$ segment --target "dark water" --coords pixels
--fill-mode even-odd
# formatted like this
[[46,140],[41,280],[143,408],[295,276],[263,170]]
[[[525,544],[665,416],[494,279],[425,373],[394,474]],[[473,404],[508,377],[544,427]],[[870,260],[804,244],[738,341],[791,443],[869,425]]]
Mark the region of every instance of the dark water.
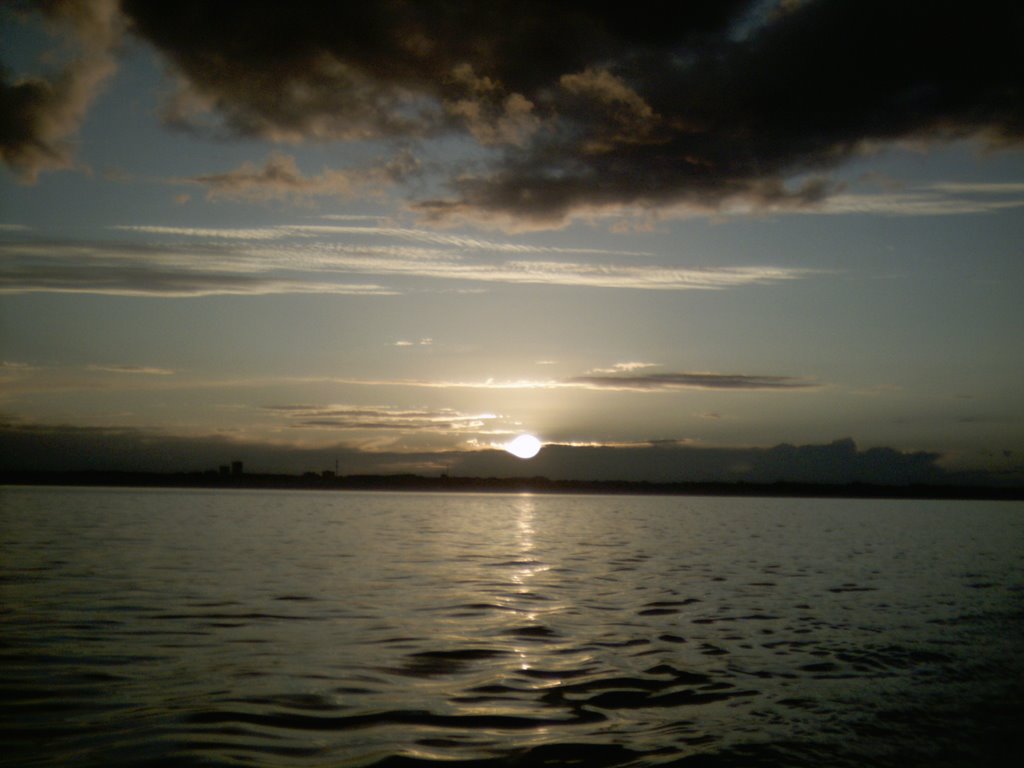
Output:
[[1024,748],[1017,729],[1024,713],[1024,505],[1013,503],[102,490],[0,488],[0,763],[21,766],[417,766],[444,760],[459,766],[1016,766]]

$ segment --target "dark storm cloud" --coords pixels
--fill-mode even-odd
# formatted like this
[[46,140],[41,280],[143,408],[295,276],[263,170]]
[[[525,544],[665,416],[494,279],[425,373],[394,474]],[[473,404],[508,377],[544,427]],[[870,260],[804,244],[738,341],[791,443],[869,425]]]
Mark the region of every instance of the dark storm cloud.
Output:
[[32,11],[39,11],[50,26],[67,40],[75,41],[73,56],[45,76],[15,76],[0,62],[0,156],[24,181],[33,182],[40,171],[67,168],[73,164],[73,136],[102,85],[116,69],[114,49],[121,35],[116,0],[46,0],[38,2],[11,2],[7,8],[0,8],[0,24],[30,17]]
[[231,129],[246,134],[308,137],[420,134],[437,129],[446,118],[443,101],[452,106],[464,100],[456,115],[475,110],[478,120],[507,107],[506,96],[517,92],[531,99],[557,83],[558,77],[634,49],[678,44],[721,29],[747,1],[722,0],[689,3],[673,10],[672,33],[662,22],[629,6],[611,6],[597,14],[588,2],[557,3],[498,0],[491,2],[387,0],[369,3],[296,2],[285,4],[272,0],[248,0],[211,4],[202,0],[125,0],[122,5],[137,33],[151,41],[172,60],[199,100],[216,106]]
[[672,390],[686,388],[743,390],[782,389],[803,389],[818,386],[812,382],[798,377],[781,376],[704,373],[667,372],[638,375],[591,375],[576,377],[568,380],[567,384],[597,389],[647,391]]
[[610,205],[685,203],[710,208],[726,200],[801,206],[819,201],[831,188],[819,179],[788,187],[786,177],[831,168],[869,144],[901,138],[950,138],[981,133],[996,141],[1018,142],[1024,134],[1024,100],[1018,44],[1024,37],[1024,6],[1011,0],[971,2],[904,0],[812,0],[804,3],[707,0],[673,5],[519,2],[458,2],[294,3],[125,0],[123,7],[136,33],[154,43],[173,64],[185,84],[174,109],[177,121],[195,120],[194,108],[209,109],[234,133],[290,140],[427,136],[450,130],[464,130],[482,144],[505,147],[495,164],[474,174],[453,173],[452,195],[420,205],[429,215],[505,215],[555,223],[572,210]]

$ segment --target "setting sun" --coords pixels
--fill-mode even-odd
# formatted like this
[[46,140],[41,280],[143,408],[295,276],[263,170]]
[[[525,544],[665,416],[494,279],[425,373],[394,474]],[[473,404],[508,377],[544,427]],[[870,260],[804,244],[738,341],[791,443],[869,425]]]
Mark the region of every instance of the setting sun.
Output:
[[537,455],[542,446],[541,441],[535,436],[528,434],[522,434],[504,446],[505,450],[521,459],[530,459]]

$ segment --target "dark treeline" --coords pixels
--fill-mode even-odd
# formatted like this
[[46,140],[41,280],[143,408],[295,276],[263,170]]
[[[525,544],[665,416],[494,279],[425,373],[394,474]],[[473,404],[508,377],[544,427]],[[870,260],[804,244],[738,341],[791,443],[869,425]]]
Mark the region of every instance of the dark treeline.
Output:
[[864,498],[1024,500],[1024,487],[999,487],[948,485],[913,485],[899,486],[862,483],[836,484],[801,483],[782,481],[771,483],[718,482],[656,482],[601,480],[554,480],[544,477],[491,477],[425,476],[412,474],[335,476],[310,473],[299,475],[248,473],[227,475],[215,472],[161,473],[106,471],[27,472],[0,472],[0,485],[21,485],[260,489],[472,492],[594,494]]

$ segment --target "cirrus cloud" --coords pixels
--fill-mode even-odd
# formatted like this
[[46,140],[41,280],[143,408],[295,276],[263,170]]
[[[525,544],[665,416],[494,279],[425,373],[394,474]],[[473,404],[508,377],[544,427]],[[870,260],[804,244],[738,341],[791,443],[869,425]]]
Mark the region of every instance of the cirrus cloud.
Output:
[[571,255],[571,250],[538,249],[546,258],[522,258],[536,251],[512,249],[515,259],[502,258],[508,251],[497,246],[492,254],[480,254],[470,241],[442,238],[427,247],[400,242],[417,230],[397,230],[397,242],[376,246],[349,235],[373,232],[371,228],[303,228],[272,228],[240,231],[140,226],[126,226],[121,229],[147,236],[145,240],[80,243],[29,241],[0,243],[0,293],[55,292],[103,293],[121,295],[188,296],[223,294],[320,293],[391,295],[400,291],[396,288],[341,276],[370,276],[395,280],[423,279],[443,281],[669,291],[692,290],[719,290],[808,278],[810,270],[760,265],[732,267],[673,266],[663,264],[607,261],[614,253],[593,251],[602,261],[556,260],[557,256]]

